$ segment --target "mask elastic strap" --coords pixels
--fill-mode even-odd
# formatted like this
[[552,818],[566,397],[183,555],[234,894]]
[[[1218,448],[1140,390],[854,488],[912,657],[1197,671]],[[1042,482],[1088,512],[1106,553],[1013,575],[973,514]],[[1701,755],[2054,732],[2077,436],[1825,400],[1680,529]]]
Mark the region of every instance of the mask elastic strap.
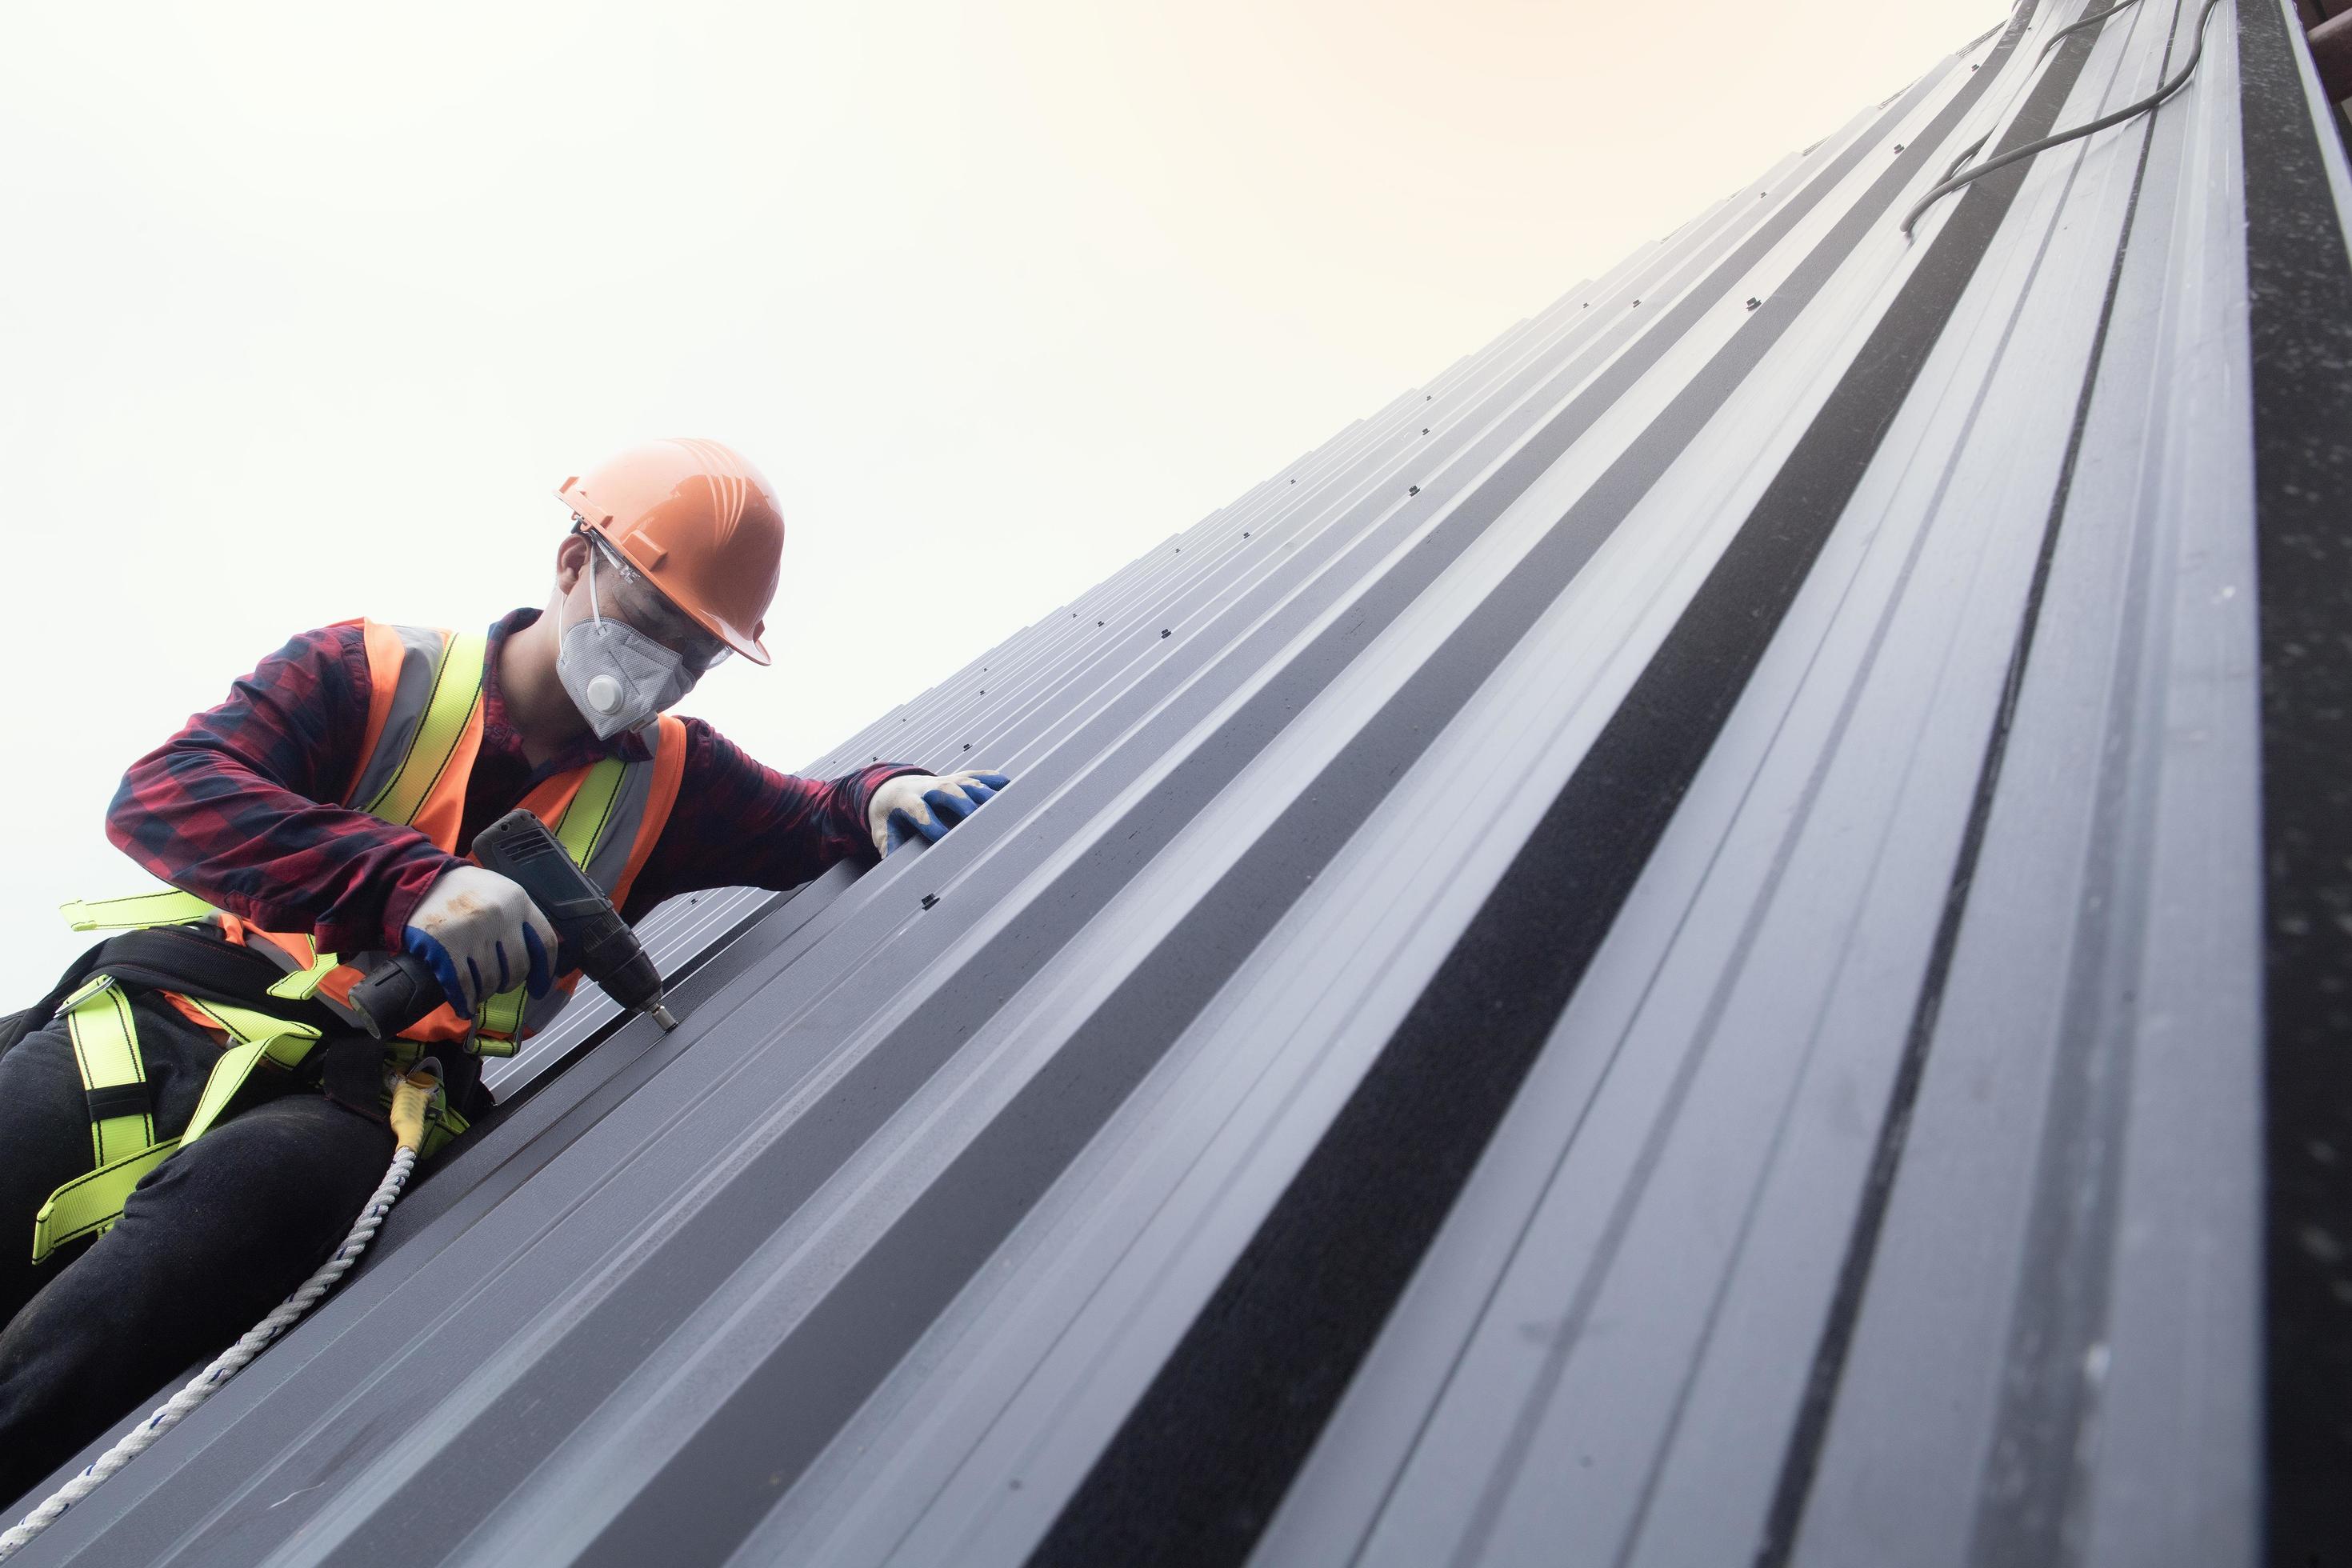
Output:
[[592,621],[601,626],[601,609],[596,590],[595,569],[598,552],[595,542],[592,539],[587,565],[587,576],[592,609]]

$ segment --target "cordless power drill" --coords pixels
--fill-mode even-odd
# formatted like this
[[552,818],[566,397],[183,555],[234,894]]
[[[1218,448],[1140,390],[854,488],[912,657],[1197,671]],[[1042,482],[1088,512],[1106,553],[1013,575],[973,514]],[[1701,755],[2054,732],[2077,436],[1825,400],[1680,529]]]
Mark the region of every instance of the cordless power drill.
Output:
[[[649,1012],[665,1030],[675,1029],[677,1020],[663,1006],[661,975],[614,905],[587,878],[536,816],[520,806],[484,828],[472,843],[473,858],[482,866],[517,882],[554,927],[560,942],[557,953],[550,955],[556,974],[578,968],[625,1010]],[[421,957],[403,952],[377,967],[350,991],[349,1004],[379,1039],[395,1036],[448,1000],[440,981]]]

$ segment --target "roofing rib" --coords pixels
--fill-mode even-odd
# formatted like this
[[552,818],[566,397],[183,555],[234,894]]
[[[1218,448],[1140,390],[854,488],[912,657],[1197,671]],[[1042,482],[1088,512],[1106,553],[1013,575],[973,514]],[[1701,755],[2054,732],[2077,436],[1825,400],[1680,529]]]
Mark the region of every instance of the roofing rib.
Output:
[[675,1037],[585,1007],[495,1077],[510,1107],[396,1209],[368,1268],[278,1347],[26,1552],[24,1562],[181,1563],[2248,1563],[2271,1540],[2324,1540],[2331,1418],[2352,1380],[2326,1347],[2333,1264],[2262,1223],[2265,1178],[2305,1226],[2341,1225],[2343,1190],[2302,1151],[2340,1114],[2343,943],[2294,940],[2337,910],[2350,561],[2352,355],[2319,353],[2351,319],[2338,145],[2273,0],[2221,7],[2191,83],[2162,110],[1971,184],[1899,234],[1900,216],[1975,142],[1991,154],[2141,97],[2188,56],[2198,3],[2144,0],[2041,51],[2088,6],[2032,5],[1914,85],[872,725],[808,771],[891,756],[1005,769],[1017,783],[940,844],[780,897],[732,890],[667,907],[647,925],[687,1024]]

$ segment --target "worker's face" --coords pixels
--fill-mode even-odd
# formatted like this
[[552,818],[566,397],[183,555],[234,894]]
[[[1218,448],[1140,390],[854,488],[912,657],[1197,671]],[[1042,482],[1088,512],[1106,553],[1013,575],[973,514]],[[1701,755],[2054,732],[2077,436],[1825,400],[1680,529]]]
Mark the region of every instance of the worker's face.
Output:
[[[699,676],[726,658],[730,650],[726,644],[704,630],[610,550],[583,536],[568,538],[559,560],[559,584],[564,591],[563,627],[599,614],[604,618],[620,620],[678,655],[688,669]],[[595,555],[593,595],[587,570],[592,552]]]

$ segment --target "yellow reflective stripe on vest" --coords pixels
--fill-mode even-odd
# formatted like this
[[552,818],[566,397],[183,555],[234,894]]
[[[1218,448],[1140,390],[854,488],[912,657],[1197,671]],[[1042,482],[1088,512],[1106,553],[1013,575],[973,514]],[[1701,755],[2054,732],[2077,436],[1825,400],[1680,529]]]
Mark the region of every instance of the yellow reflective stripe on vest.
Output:
[[555,829],[555,836],[575,865],[584,868],[599,845],[609,824],[626,773],[627,764],[614,756],[597,762],[589,771]]
[[178,1148],[180,1140],[172,1138],[65,1183],[54,1192],[35,1218],[32,1262],[40,1263],[58,1245],[107,1229],[119,1216],[136,1184]]
[[[609,825],[626,774],[627,763],[609,756],[592,766],[554,829],[554,837],[575,865],[585,869]],[[529,999],[526,988],[520,986],[497,994],[481,1005],[476,1020],[478,1034],[512,1039],[519,1034]],[[478,1041],[478,1055],[511,1055],[511,1046],[503,1053]]]
[[[111,984],[87,989],[65,1010],[71,1044],[86,1091],[145,1085],[145,1076],[126,995]],[[155,1142],[151,1109],[143,1105],[136,1111],[105,1117],[92,1121],[93,1163],[100,1166],[144,1150]]]
[[407,753],[397,771],[375,798],[361,809],[384,821],[404,825],[411,821],[452,759],[483,690],[488,637],[481,634],[452,634],[436,669],[434,689]]
[[161,925],[191,923],[215,913],[214,907],[196,896],[174,889],[95,901],[73,900],[59,906],[71,929],[78,931],[142,929]]

